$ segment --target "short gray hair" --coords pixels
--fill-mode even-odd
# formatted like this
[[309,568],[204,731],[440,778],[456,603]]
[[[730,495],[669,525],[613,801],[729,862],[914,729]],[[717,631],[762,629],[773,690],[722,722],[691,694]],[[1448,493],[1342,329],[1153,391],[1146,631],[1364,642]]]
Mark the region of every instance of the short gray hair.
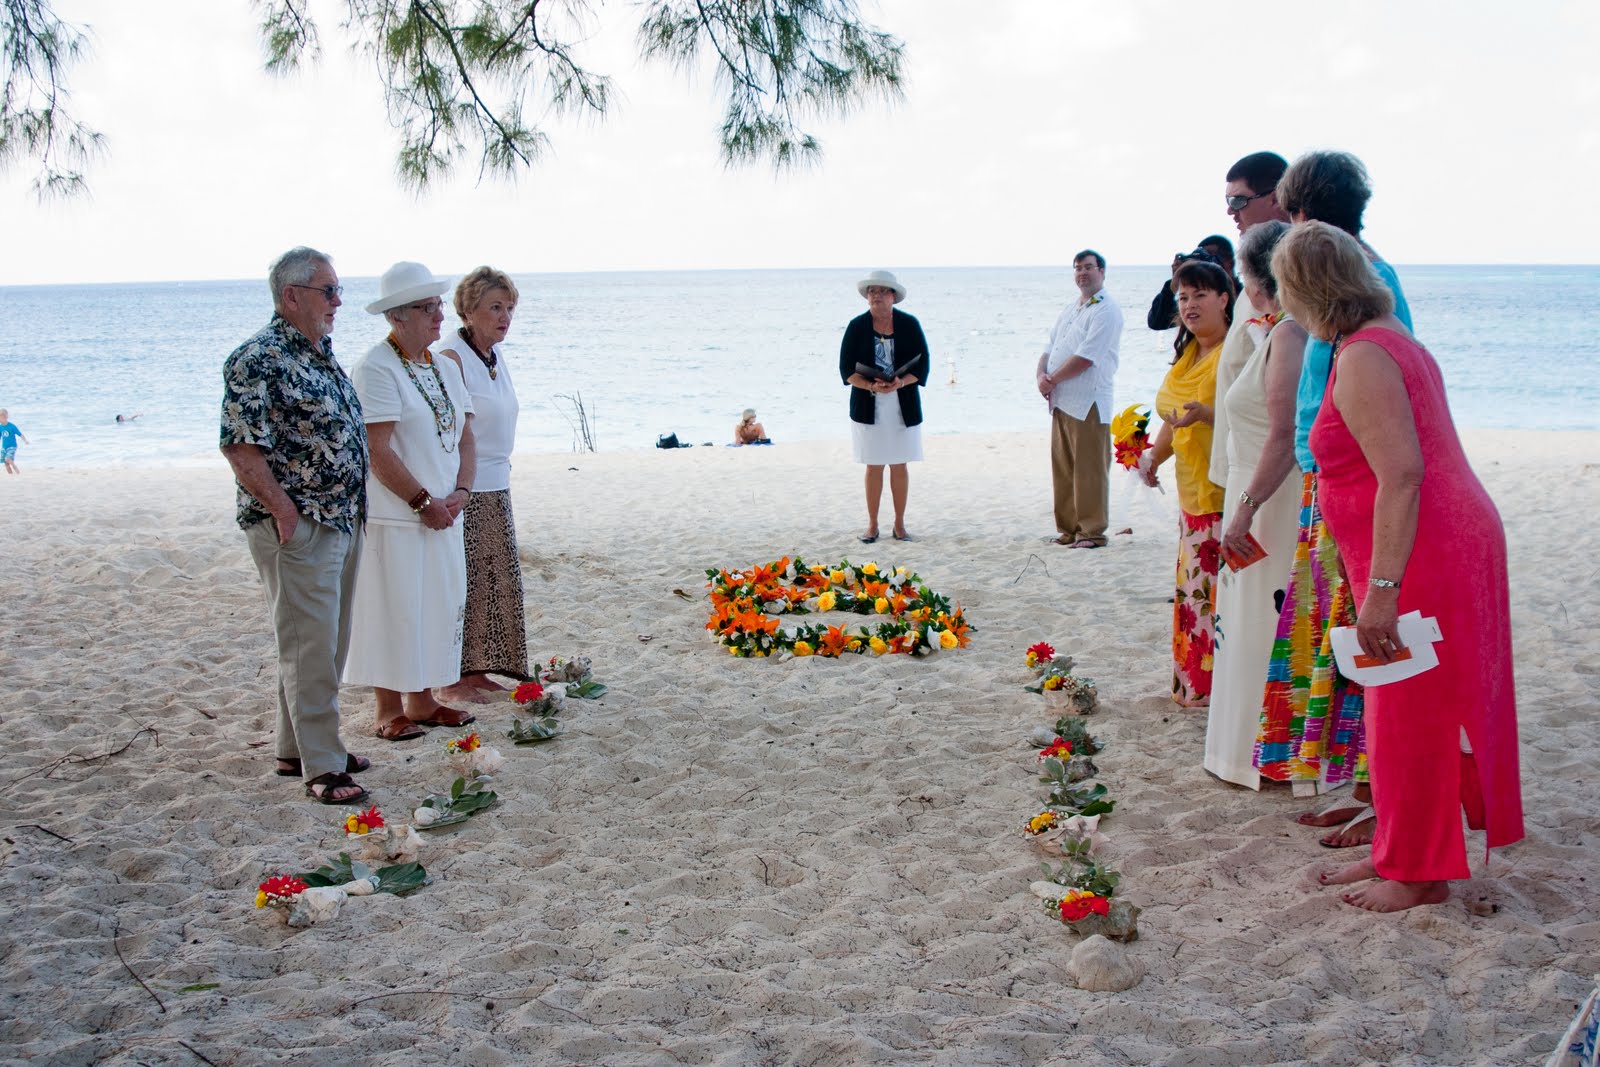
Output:
[[1272,272],[1272,254],[1279,241],[1290,228],[1289,224],[1279,220],[1270,220],[1251,227],[1243,236],[1238,247],[1237,265],[1245,280],[1256,283],[1272,298],[1277,299],[1277,282]]
[[331,256],[306,246],[299,246],[288,251],[278,258],[270,268],[268,282],[275,308],[281,308],[283,288],[294,285],[307,285],[320,266],[332,266]]

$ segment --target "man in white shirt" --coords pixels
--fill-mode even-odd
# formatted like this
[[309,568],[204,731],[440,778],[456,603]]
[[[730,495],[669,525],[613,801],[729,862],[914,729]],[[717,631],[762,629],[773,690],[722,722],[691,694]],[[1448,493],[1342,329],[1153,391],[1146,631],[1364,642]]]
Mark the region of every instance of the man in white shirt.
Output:
[[1074,548],[1101,548],[1106,542],[1111,444],[1108,425],[1112,407],[1112,382],[1118,363],[1123,317],[1120,308],[1103,287],[1106,260],[1098,253],[1087,249],[1073,258],[1074,280],[1080,294],[1076,303],[1067,307],[1058,318],[1036,369],[1038,391],[1047,401],[1052,416],[1051,463],[1057,536],[1048,540]]

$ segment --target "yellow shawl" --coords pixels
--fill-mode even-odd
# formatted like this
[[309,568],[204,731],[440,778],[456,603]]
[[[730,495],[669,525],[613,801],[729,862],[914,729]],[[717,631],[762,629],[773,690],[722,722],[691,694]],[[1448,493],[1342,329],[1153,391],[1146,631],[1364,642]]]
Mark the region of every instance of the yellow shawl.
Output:
[[[1173,430],[1172,442],[1180,507],[1190,515],[1206,515],[1223,512],[1224,494],[1222,488],[1211,482],[1208,477],[1213,431],[1211,423],[1199,422]],[[1158,412],[1170,416],[1176,411],[1181,415],[1187,402],[1197,402],[1215,408],[1217,367],[1221,344],[1201,355],[1198,340],[1191,340],[1180,358],[1169,370],[1159,390],[1156,403]]]

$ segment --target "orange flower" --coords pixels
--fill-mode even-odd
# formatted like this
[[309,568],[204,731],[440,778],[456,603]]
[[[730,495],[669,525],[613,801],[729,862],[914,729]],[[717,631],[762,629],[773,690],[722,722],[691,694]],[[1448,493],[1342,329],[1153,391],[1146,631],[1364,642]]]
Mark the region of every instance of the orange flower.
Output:
[[848,649],[852,639],[845,631],[843,626],[829,626],[826,633],[821,636],[819,650],[822,655],[829,656],[838,656],[844,653]]
[[869,598],[877,598],[883,596],[889,590],[889,584],[885,581],[866,581],[862,583],[863,595]]

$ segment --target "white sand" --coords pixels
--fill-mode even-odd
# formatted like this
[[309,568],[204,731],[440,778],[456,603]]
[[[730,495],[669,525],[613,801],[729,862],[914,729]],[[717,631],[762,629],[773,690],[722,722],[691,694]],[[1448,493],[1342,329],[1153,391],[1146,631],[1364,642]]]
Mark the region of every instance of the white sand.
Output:
[[[1052,548],[1044,435],[932,437],[912,479],[911,544],[858,544],[860,475],[843,444],[519,458],[514,484],[535,652],[591,655],[609,696],[571,708],[563,741],[507,752],[500,808],[430,842],[422,858],[437,882],[413,897],[352,900],[335,923],[297,932],[251,902],[264,875],[311,867],[341,848],[340,809],[309,804],[296,782],[272,776],[274,661],[259,585],[235,525],[227,470],[28,471],[0,481],[3,510],[0,800],[5,812],[0,1059],[56,1064],[331,1062],[509,1064],[1542,1063],[1598,972],[1600,600],[1596,593],[1600,434],[1475,433],[1469,444],[1510,532],[1528,840],[1501,852],[1447,904],[1392,917],[1359,913],[1313,882],[1313,872],[1344,861],[1287,818],[1303,807],[1280,788],[1256,794],[1219,783],[1200,769],[1205,715],[1177,710],[1166,697],[1174,504],[1115,479],[1114,528],[1135,528],[1098,553]],[[1106,855],[1144,915],[1131,953],[1147,977],[1121,995],[1079,992],[1065,970],[1076,939],[1027,892],[1042,856],[1016,832],[1042,795],[1023,736],[1051,718],[1023,685],[1022,649],[1046,637],[1100,684],[1101,777],[1118,800]],[[704,633],[703,570],[792,554],[908,565],[963,604],[978,630],[972,648],[930,659],[749,661],[731,658]],[[373,739],[370,694],[346,692],[346,739],[376,764],[362,779],[394,817],[445,776],[440,737],[398,746]],[[506,723],[499,708],[481,720],[492,741]]]

